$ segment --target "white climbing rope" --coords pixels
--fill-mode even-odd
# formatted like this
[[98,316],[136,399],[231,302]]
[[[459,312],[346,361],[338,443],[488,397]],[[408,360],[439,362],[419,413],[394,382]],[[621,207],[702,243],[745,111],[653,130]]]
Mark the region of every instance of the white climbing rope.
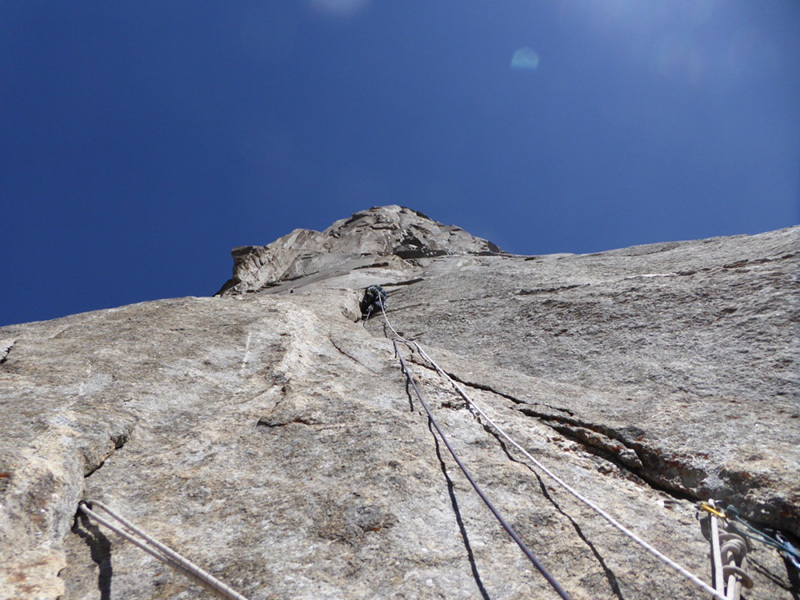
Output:
[[[155,539],[130,522],[114,512],[102,503],[97,501],[80,502],[79,510],[88,516],[129,541],[136,546],[169,566],[178,572],[192,579],[210,591],[222,598],[229,600],[246,600],[248,599],[192,562]],[[125,527],[120,527],[93,510],[96,506]]]
[[[723,570],[720,545],[719,536],[719,521],[716,514],[710,512],[710,529],[712,548],[712,557],[714,568],[715,587],[717,592],[724,595],[725,591],[725,583],[723,575]],[[707,502],[712,508],[716,508],[715,501],[711,499]]]
[[720,534],[719,538],[721,543],[720,553],[725,566],[723,566],[723,577],[726,581],[726,596],[728,600],[740,600],[742,587],[751,588],[754,584],[744,569],[745,556],[747,552],[747,545],[743,537],[735,533],[729,531]]
[[395,353],[400,363],[403,372],[428,416],[429,422],[436,431],[454,460],[476,492],[501,525],[539,572],[563,600],[572,600],[570,595],[539,561],[485,494],[458,456],[437,422],[406,365],[399,350],[398,343],[399,339],[394,338],[393,342]]
[[534,457],[511,437],[495,422],[470,398],[459,384],[454,380],[420,347],[418,343],[413,342],[422,357],[426,360],[445,378],[451,383],[457,391],[492,427],[529,460],[552,479],[577,499],[593,510],[615,528],[635,542],[655,557],[690,581],[695,585],[719,600],[729,600],[698,577],[642,539],[617,521],[609,514],[569,485]]
[[571,596],[540,562],[487,497],[458,456],[440,427],[418,388],[399,351],[398,342],[402,342],[410,348],[412,344],[399,334],[393,327],[389,321],[382,302],[379,305],[383,314],[384,320],[394,334],[393,343],[395,354],[399,361],[403,372],[427,414],[430,423],[435,429],[454,460],[473,488],[501,525],[558,595],[565,600],[571,600]]
[[473,408],[503,437],[537,467],[577,499],[593,510],[615,528],[635,542],[660,561],[680,574],[696,586],[711,595],[718,600],[729,600],[687,569],[642,539],[617,521],[609,514],[569,485],[529,453],[488,416],[467,394],[421,347],[416,341],[410,342],[398,334],[389,321],[385,311],[381,306],[385,322],[397,338],[407,344],[413,343],[420,355],[432,365],[440,375],[447,379],[465,401]]

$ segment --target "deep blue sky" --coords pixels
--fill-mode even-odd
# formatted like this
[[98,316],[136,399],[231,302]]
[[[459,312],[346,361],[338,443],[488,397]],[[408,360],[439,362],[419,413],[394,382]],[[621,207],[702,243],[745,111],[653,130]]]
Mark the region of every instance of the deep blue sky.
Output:
[[[165,297],[212,294],[230,276],[232,246],[267,243],[297,227],[319,229],[371,205],[402,204],[486,238],[515,253],[588,252],[649,242],[760,232],[796,224],[800,215],[800,3],[796,0],[269,0],[264,2],[28,0],[0,5],[0,325]],[[525,68],[512,68],[512,56],[524,47]]]

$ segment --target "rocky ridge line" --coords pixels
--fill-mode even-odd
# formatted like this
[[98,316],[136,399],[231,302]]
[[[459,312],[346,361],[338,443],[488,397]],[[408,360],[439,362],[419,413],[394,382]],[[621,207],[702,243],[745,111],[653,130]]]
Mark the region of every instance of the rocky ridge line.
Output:
[[256,292],[282,281],[291,281],[323,272],[344,273],[354,269],[367,268],[375,264],[375,259],[385,257],[401,268],[404,261],[446,255],[469,254],[503,254],[502,250],[491,242],[472,236],[459,227],[443,225],[412,209],[394,205],[385,207],[374,207],[338,221],[322,232],[300,228],[265,246],[245,246],[235,248],[232,252],[234,262],[233,277],[225,283],[216,295],[231,295]]

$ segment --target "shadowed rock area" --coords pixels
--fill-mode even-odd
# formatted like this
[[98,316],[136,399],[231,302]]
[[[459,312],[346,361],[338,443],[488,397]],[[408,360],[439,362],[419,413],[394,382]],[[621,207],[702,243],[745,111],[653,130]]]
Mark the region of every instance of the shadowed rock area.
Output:
[[[252,600],[300,598],[557,598],[489,513],[445,449],[405,381],[381,315],[360,321],[359,303],[366,285],[381,284],[389,294],[387,315],[400,334],[417,341],[530,453],[640,536],[712,584],[707,528],[697,518],[697,500],[713,498],[732,505],[756,526],[777,529],[793,541],[800,532],[800,429],[798,348],[799,227],[755,235],[650,245],[588,255],[519,256],[409,209],[389,205],[357,213],[322,232],[298,230],[266,246],[234,249],[234,275],[213,298],[172,298],[0,329],[0,599],[210,598],[214,596],[100,525],[76,516],[80,499],[100,499]],[[699,599],[709,597],[650,556],[530,465],[486,424],[416,352],[401,349],[432,411],[464,463],[540,561],[575,599]],[[752,541],[746,568],[754,584],[746,599],[797,599],[798,576],[776,550]]]

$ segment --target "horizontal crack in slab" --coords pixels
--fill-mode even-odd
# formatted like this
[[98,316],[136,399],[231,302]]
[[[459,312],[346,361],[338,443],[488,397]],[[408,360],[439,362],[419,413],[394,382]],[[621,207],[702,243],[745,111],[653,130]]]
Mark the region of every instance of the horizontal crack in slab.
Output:
[[[652,448],[641,442],[645,434],[643,430],[633,426],[618,430],[569,417],[563,417],[539,411],[529,406],[522,406],[517,409],[524,414],[535,418],[572,440],[581,444],[589,452],[613,463],[637,479],[658,490],[680,499],[698,500],[702,495],[703,482],[706,477],[706,473],[678,457],[670,456],[656,448]],[[636,442],[627,438],[632,435],[637,437]]]
[[561,412],[571,416],[575,415],[571,410],[550,405],[538,402],[527,402],[519,399],[509,394],[499,391],[488,385],[465,380],[453,373],[449,372],[446,374],[457,382],[472,388],[489,392],[507,399],[517,404],[530,406],[535,405],[543,406],[551,410]]
[[256,426],[260,427],[272,428],[281,427],[292,424],[297,424],[309,426],[322,425],[322,423],[313,419],[302,417],[295,417],[295,418],[283,421],[274,421],[264,417],[258,420]]
[[410,285],[420,282],[424,281],[424,278],[420,277],[410,279],[397,282],[385,283],[382,285],[385,287],[396,287]]
[[559,286],[547,288],[539,288],[531,289],[523,288],[516,292],[517,295],[532,295],[552,293],[569,290],[581,287],[586,287],[590,284],[574,284],[570,285]]

